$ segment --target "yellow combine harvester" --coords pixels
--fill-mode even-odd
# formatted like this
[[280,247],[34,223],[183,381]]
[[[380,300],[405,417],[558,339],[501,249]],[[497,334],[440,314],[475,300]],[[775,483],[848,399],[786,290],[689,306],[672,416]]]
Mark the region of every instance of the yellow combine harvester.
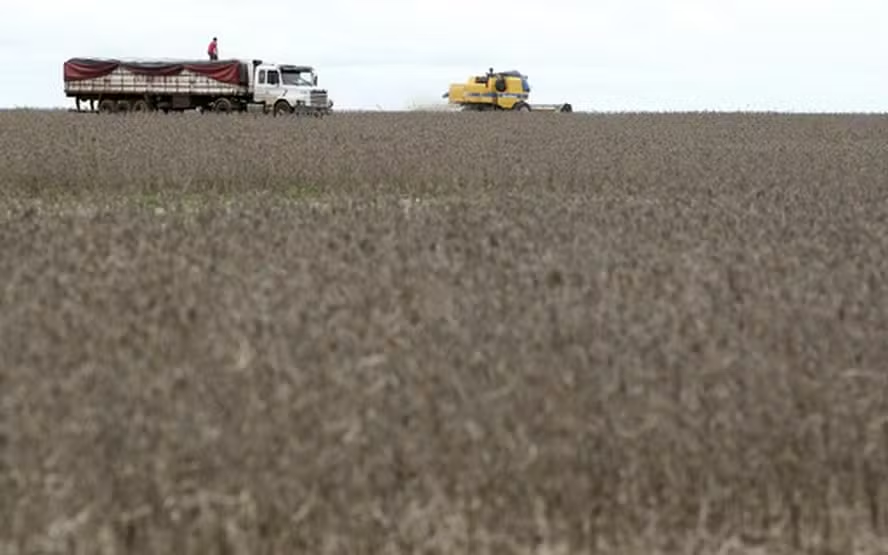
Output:
[[497,111],[501,110],[516,111],[541,111],[572,112],[572,107],[569,103],[555,104],[532,104],[528,102],[530,91],[530,87],[526,76],[517,71],[510,71],[494,72],[492,67],[486,75],[475,76],[471,77],[464,83],[455,83],[450,85],[448,92],[443,94],[441,98],[447,98],[449,104],[460,105],[464,111]]

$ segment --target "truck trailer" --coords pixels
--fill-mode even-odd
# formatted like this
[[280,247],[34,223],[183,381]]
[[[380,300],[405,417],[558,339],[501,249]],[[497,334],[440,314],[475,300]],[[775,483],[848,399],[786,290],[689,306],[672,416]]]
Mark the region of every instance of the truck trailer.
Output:
[[326,89],[317,88],[318,78],[312,66],[266,63],[261,60],[132,60],[97,58],[71,58],[64,63],[64,88],[66,97],[75,99],[76,111],[85,111],[84,103],[89,102],[89,111],[103,113],[200,110],[221,113],[246,111],[252,106],[258,106],[266,113],[322,116],[331,113],[333,104]]

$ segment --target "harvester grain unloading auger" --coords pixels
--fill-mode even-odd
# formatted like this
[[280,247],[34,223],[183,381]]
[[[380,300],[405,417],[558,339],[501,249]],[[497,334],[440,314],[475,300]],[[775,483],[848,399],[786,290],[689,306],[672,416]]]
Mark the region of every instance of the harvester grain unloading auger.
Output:
[[571,104],[567,103],[553,104],[533,104],[529,103],[530,88],[527,76],[522,74],[518,71],[508,71],[494,72],[492,68],[484,75],[469,77],[465,83],[452,83],[442,97],[448,99],[448,103],[461,106],[464,111],[543,111],[569,113],[573,111]]

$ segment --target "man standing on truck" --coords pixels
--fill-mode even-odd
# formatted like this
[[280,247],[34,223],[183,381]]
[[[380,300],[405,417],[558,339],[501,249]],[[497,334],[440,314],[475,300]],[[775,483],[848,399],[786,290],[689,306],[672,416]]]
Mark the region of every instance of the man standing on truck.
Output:
[[218,60],[218,53],[217,38],[214,36],[208,47],[208,55],[210,60]]

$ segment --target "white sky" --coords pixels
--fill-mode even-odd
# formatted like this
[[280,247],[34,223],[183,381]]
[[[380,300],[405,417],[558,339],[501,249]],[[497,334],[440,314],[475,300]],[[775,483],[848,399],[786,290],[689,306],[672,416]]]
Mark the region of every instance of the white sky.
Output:
[[433,2],[429,0],[329,0],[307,4],[285,0],[152,0],[144,10],[136,2],[125,7],[113,0],[2,0],[0,21],[0,106],[72,106],[62,93],[62,63],[74,56],[203,58],[210,37],[219,36],[221,56],[315,65],[337,108],[404,109],[415,103],[439,103],[447,85],[490,68],[519,70],[530,76],[533,103],[571,102],[577,110],[697,110],[882,111],[888,108],[888,0],[567,0],[492,2]]

